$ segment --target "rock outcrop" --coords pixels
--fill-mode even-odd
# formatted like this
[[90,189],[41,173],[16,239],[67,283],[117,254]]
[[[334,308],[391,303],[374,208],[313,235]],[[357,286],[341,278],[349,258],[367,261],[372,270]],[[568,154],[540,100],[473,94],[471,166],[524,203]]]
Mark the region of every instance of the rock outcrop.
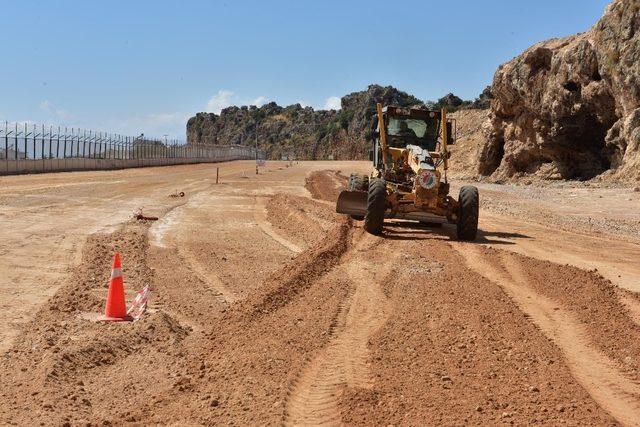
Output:
[[470,109],[481,109],[479,110],[489,109],[491,105],[491,100],[493,99],[493,95],[491,91],[491,86],[487,86],[479,96],[479,97],[474,100],[468,107]]
[[187,140],[189,144],[240,145],[253,145],[257,143],[260,148],[266,150],[270,159],[285,157],[306,158],[314,158],[315,142],[314,136],[325,126],[337,117],[337,111],[315,111],[310,107],[303,107],[299,104],[283,107],[272,102],[260,107],[252,106],[234,106],[223,109],[219,115],[212,113],[199,113],[188,120],[187,127]]
[[370,126],[371,119],[375,113],[375,105],[379,102],[385,105],[409,106],[424,105],[421,101],[413,96],[389,86],[370,85],[367,90],[348,94],[341,99],[341,109],[337,111],[316,110],[296,104],[284,108],[272,102],[261,107],[230,107],[223,109],[219,115],[212,113],[199,113],[187,122],[187,140],[189,144],[235,144],[252,145],[256,143],[267,152],[268,158],[275,159],[292,156],[298,159],[368,159]]
[[504,178],[527,174],[536,174],[545,178],[568,179],[589,179],[606,172],[622,179],[640,179],[640,0],[617,0],[608,6],[601,20],[588,32],[561,39],[555,39],[536,44],[514,59],[498,68],[490,91],[493,97],[486,141],[479,151],[479,173]]

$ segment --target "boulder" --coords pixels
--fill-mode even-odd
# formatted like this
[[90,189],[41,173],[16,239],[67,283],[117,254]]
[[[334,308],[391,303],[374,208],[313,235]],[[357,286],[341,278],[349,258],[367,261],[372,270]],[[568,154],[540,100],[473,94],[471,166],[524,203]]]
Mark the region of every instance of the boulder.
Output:
[[491,88],[492,99],[486,140],[480,148],[478,156],[478,171],[483,175],[491,175],[500,179],[522,174],[538,174],[545,178],[574,179],[589,179],[610,170],[621,179],[640,179],[639,171],[640,63],[640,0],[617,0],[608,6],[603,17],[590,31],[561,39],[554,39],[536,44],[514,59],[500,66],[495,74]]

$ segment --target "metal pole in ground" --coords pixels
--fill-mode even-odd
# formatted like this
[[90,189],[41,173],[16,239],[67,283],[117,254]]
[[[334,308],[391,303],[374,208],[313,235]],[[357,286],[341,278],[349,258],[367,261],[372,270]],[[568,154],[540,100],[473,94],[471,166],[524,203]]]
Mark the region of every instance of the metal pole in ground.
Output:
[[9,122],[5,121],[5,131],[4,129],[5,137],[5,158],[7,161],[9,157],[8,146],[8,123]]
[[61,128],[59,125],[57,134],[56,136],[57,140],[56,145],[56,159],[59,159],[60,149],[60,138]]
[[217,167],[216,170],[216,184],[220,183],[219,182],[219,167]]
[[28,157],[27,152],[28,154],[28,136],[27,123],[25,123],[24,126],[24,145],[25,155],[25,159],[29,158]]
[[258,174],[258,126],[256,122],[255,137],[255,151],[256,169],[256,174]]

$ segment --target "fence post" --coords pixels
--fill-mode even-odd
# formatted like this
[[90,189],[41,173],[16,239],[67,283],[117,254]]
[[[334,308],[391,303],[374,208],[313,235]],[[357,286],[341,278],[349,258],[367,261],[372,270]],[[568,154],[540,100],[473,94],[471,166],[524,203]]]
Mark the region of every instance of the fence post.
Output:
[[5,121],[5,159],[8,160],[9,153],[8,152],[8,123],[9,122]]
[[48,158],[51,159],[52,157],[52,126],[50,126],[49,139],[49,154]]
[[[35,135],[34,138],[34,142],[36,141],[36,137],[39,136],[41,137],[40,143],[41,153],[40,159],[44,159],[44,154],[45,136],[45,132],[44,125],[41,125],[42,129],[42,131],[40,135]],[[34,159],[37,157],[36,152],[34,152]],[[36,128],[36,126],[34,126],[34,131]]]
[[65,127],[64,141],[63,150],[63,158],[66,159],[67,155],[67,137],[68,129],[69,128]]
[[25,122],[24,127],[25,131],[24,132],[24,143],[25,155],[25,159],[29,158],[28,157],[28,151],[27,130],[27,125]]

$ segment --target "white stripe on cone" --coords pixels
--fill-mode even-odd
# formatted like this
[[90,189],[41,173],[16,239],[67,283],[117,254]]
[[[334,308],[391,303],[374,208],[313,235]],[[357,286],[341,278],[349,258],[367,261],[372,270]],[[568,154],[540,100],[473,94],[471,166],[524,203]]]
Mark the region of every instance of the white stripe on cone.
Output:
[[121,268],[113,268],[111,274],[111,279],[119,278],[122,277],[122,272]]

